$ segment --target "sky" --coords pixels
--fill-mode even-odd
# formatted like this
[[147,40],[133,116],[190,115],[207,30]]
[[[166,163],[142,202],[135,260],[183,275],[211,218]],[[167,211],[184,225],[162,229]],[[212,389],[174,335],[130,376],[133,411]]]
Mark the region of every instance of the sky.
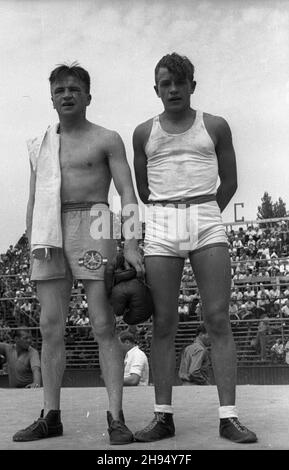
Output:
[[[153,89],[155,65],[163,55],[173,52],[188,56],[195,66],[196,90],[192,98],[192,107],[224,117],[230,125],[237,159],[238,175],[238,190],[223,214],[224,222],[234,222],[234,205],[243,203],[244,207],[238,206],[238,218],[243,217],[247,220],[255,220],[258,206],[265,191],[269,192],[274,202],[280,197],[289,205],[289,2],[285,0],[71,0],[0,0],[0,57],[1,69],[0,100],[0,144],[1,148],[0,169],[1,180],[0,189],[0,253],[16,242],[25,230],[25,217],[29,183],[29,165],[26,140],[43,132],[48,125],[58,121],[51,104],[48,75],[59,63],[77,61],[90,72],[92,101],[87,111],[87,119],[120,133],[125,145],[129,164],[133,173],[132,133],[137,125],[162,111],[162,106]],[[112,186],[111,197],[116,193]]]

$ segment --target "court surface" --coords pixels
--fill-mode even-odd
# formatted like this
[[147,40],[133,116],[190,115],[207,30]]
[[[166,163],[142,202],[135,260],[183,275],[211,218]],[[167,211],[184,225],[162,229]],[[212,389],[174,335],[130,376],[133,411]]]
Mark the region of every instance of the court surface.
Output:
[[[88,388],[63,388],[61,394],[62,421],[64,426],[64,434],[60,437],[25,443],[13,442],[12,437],[15,432],[29,425],[39,416],[42,405],[43,389],[0,389],[0,413],[1,417],[0,436],[0,450],[105,450],[109,451],[126,450],[148,450],[152,451],[167,450],[289,450],[289,385],[239,385],[237,389],[237,405],[241,422],[257,433],[259,441],[253,444],[235,444],[218,437],[218,402],[216,386],[174,386],[174,418],[176,429],[176,437],[152,443],[135,443],[123,446],[109,446],[106,421],[107,399],[106,391],[104,387]],[[123,407],[127,425],[133,432],[148,424],[151,419],[154,400],[154,390],[152,386],[146,387],[124,387]]]

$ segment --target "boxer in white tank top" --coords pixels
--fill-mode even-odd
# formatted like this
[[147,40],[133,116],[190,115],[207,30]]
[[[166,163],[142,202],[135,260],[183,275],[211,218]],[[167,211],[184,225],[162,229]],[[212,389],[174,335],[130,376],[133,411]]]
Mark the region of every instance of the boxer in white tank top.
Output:
[[236,353],[228,314],[231,289],[231,270],[227,241],[220,214],[229,203],[237,188],[237,179],[235,155],[229,126],[223,118],[194,110],[191,106],[191,96],[195,91],[194,66],[187,58],[174,53],[164,56],[155,67],[155,92],[162,102],[164,110],[160,115],[141,124],[135,130],[133,139],[136,182],[140,198],[147,207],[145,246],[145,265],[147,281],[151,288],[155,307],[151,353],[151,358],[155,396],[154,419],[147,427],[135,433],[136,441],[149,442],[174,436],[175,432],[172,402],[172,389],[175,379],[175,348],[174,341],[178,323],[178,298],[185,257],[189,256],[202,301],[204,322],[210,338],[213,369],[219,396],[219,432],[221,437],[240,443],[256,442],[257,436],[239,422],[235,401],[236,377]]

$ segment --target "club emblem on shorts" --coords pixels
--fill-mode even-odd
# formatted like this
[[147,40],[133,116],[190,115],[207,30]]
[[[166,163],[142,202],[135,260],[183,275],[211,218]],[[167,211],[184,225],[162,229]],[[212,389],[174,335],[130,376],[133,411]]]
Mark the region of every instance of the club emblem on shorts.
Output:
[[96,270],[100,269],[101,266],[106,263],[106,259],[105,261],[102,256],[97,250],[86,251],[83,257],[79,259],[78,264],[90,270]]

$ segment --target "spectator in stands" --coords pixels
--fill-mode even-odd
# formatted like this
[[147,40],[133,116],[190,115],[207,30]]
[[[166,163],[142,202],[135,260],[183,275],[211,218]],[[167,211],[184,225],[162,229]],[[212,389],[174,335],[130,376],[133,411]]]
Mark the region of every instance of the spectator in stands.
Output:
[[257,255],[261,256],[264,255],[266,259],[270,259],[270,251],[268,247],[266,242],[261,240],[260,247],[257,251]]
[[[248,298],[247,299],[244,303],[247,310],[249,310],[252,314],[253,315],[255,314],[256,306],[256,304],[252,299]],[[244,301],[246,298],[246,296],[244,296]]]
[[254,290],[250,284],[246,284],[246,287],[243,293],[243,297],[245,296],[249,299],[254,299],[256,295]]
[[192,344],[189,345],[182,351],[180,365],[178,375],[184,385],[194,384],[199,385],[210,385],[209,376],[209,371],[210,361],[208,348],[210,344],[209,336],[204,325],[202,324],[197,328],[196,337]]
[[289,365],[289,338],[287,338],[287,341],[285,341],[284,351],[285,353],[285,363]]
[[260,269],[258,273],[258,277],[265,278],[269,278],[270,276],[269,272],[268,272],[267,268],[263,267],[260,267]]
[[179,302],[178,311],[179,317],[179,321],[183,322],[184,321],[189,321],[189,308],[188,304],[183,301],[183,299],[182,298]]
[[274,301],[280,298],[280,290],[276,284],[269,290],[269,297],[271,301]]
[[287,286],[283,293],[284,295],[284,297],[288,297],[289,299],[289,286]]
[[268,314],[270,310],[270,302],[269,298],[265,293],[261,293],[261,295],[258,299],[257,301],[256,316],[257,317],[259,318],[261,315],[265,313]]
[[282,316],[287,317],[289,317],[289,299],[287,299],[285,304],[281,309]]
[[9,387],[14,388],[37,388],[41,386],[41,370],[39,352],[31,346],[32,338],[30,332],[25,327],[21,327],[15,331],[15,344],[5,343],[0,343],[0,354],[4,355],[7,362],[8,375],[9,379]]
[[265,362],[267,358],[267,336],[269,332],[270,328],[269,323],[268,324],[269,317],[266,315],[262,315],[260,318],[258,326],[257,335],[255,341],[255,345],[256,349],[260,354],[260,360],[261,362]]
[[283,276],[285,276],[289,274],[289,261],[287,259],[283,259],[285,260],[282,260],[279,266],[280,271],[280,275]]
[[86,311],[82,311],[80,315],[80,317],[75,324],[80,327],[78,329],[78,334],[82,337],[83,337],[87,338],[89,334],[89,328],[86,328],[89,326],[90,322],[89,318],[85,312]]
[[149,381],[149,366],[147,357],[145,353],[140,349],[136,343],[134,334],[127,331],[123,331],[119,336],[123,350],[125,355],[124,360],[124,385],[131,386],[144,385],[148,385]]
[[229,308],[229,312],[230,320],[232,321],[236,320],[238,321],[240,319],[238,315],[238,311],[239,309],[237,303],[238,302],[234,299],[231,299],[230,301]]
[[278,338],[271,348],[271,358],[273,363],[279,363],[283,362],[284,358],[284,346],[281,338]]
[[238,311],[238,315],[239,319],[244,320],[248,320],[254,318],[254,316],[251,310],[248,310],[245,304],[242,304],[239,309]]
[[269,290],[265,288],[263,283],[261,283],[259,284],[260,288],[258,291],[257,296],[257,300],[258,298],[259,300],[264,293],[266,297],[269,298]]

